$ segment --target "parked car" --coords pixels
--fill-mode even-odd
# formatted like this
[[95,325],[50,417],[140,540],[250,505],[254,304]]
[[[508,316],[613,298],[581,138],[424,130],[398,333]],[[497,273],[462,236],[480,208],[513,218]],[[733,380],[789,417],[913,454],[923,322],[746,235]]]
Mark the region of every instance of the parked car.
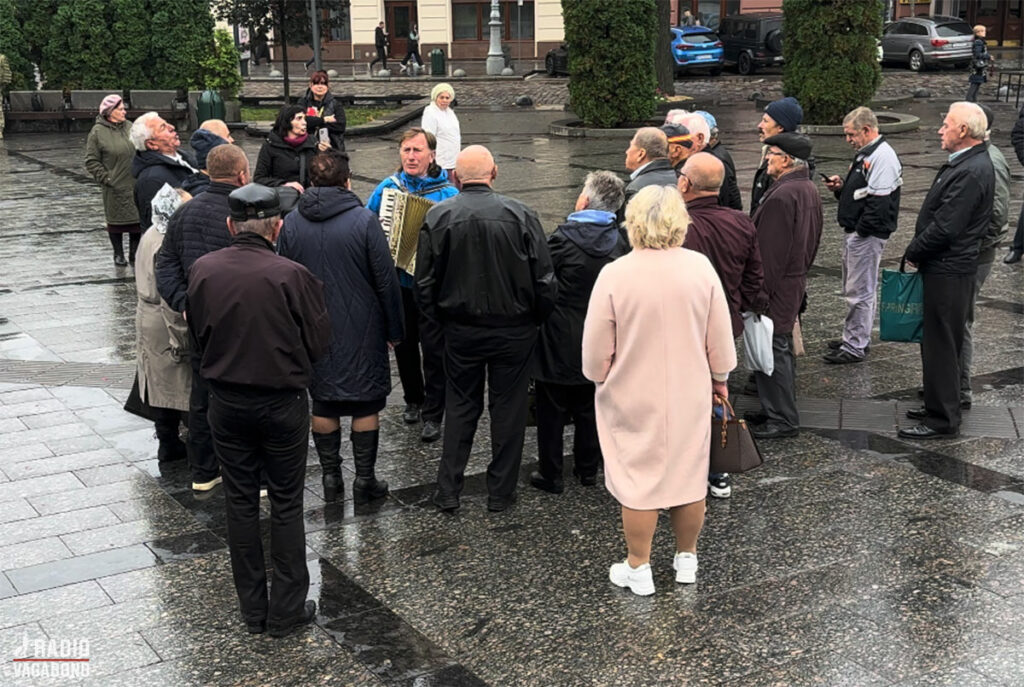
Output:
[[730,66],[735,66],[740,74],[746,75],[754,73],[759,68],[782,65],[784,60],[782,52],[783,42],[783,15],[774,13],[752,13],[725,17],[718,26],[718,33],[723,44],[723,64]]
[[712,77],[720,74],[722,69],[722,43],[717,33],[706,27],[700,26],[682,26],[671,29],[673,36],[671,43],[671,52],[674,62],[674,71],[677,76],[683,72],[695,69],[708,69]]
[[548,52],[545,58],[545,69],[548,76],[564,75],[568,77],[568,46],[565,42],[558,47],[553,49]]
[[881,44],[884,61],[904,63],[913,71],[940,64],[952,64],[960,68],[966,67],[971,60],[973,33],[972,27],[958,17],[938,16],[903,18],[889,24],[884,28]]

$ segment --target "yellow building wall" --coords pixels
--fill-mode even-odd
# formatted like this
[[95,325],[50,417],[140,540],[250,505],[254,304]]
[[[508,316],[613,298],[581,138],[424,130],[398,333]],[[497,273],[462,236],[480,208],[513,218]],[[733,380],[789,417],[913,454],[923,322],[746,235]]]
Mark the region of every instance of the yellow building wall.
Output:
[[535,42],[561,42],[564,37],[564,25],[560,0],[535,0]]

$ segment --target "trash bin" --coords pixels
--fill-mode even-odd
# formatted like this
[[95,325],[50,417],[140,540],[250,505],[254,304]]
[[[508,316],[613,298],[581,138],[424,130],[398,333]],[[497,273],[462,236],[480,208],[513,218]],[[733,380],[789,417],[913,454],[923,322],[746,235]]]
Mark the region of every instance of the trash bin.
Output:
[[430,52],[431,66],[431,76],[446,76],[446,60],[444,52],[440,48],[436,48]]
[[224,102],[219,93],[213,90],[206,90],[201,93],[198,99],[197,106],[197,121],[200,123],[210,119],[217,119],[224,120],[226,115]]

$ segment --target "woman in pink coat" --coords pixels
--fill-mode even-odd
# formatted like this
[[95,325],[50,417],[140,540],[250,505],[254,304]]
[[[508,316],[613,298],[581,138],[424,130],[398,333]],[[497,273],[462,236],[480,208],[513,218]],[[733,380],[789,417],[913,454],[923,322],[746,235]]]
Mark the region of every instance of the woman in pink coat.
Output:
[[583,375],[595,382],[598,433],[604,458],[606,487],[620,503],[628,560],[610,566],[610,581],[639,595],[654,594],[649,555],[660,508],[669,510],[677,548],[673,562],[677,583],[695,583],[697,566],[696,543],[703,524],[708,473],[713,395],[727,397],[726,379],[737,363],[729,312],[719,278],[705,255],[681,248],[690,220],[683,201],[675,187],[646,186],[629,202],[624,215],[633,252],[604,267],[594,285],[583,333]]

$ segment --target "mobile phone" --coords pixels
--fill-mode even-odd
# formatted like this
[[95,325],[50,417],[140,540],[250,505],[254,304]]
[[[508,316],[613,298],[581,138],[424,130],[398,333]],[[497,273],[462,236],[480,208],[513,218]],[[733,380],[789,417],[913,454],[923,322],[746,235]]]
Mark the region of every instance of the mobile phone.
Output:
[[322,127],[318,132],[318,142],[330,145],[329,132],[326,127]]
[[819,172],[819,176],[824,180],[822,181],[828,182],[831,180],[831,176]]

